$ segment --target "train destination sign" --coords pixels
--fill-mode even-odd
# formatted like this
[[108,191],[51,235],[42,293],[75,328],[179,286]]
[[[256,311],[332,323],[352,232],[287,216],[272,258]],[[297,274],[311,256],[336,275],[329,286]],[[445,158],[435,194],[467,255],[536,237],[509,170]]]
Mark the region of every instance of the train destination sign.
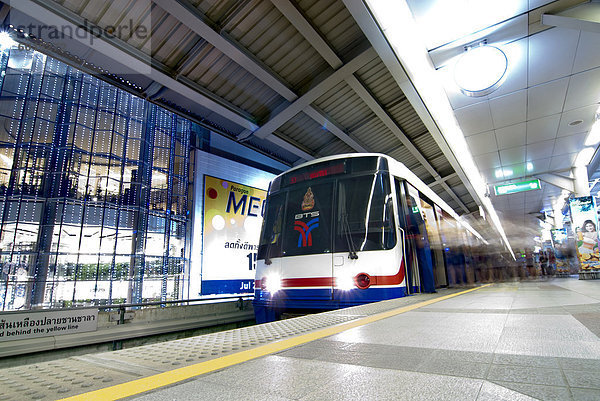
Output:
[[507,184],[494,185],[494,190],[496,195],[501,195],[517,193],[527,191],[541,189],[541,185],[539,179],[533,179],[535,180],[530,180],[518,182]]

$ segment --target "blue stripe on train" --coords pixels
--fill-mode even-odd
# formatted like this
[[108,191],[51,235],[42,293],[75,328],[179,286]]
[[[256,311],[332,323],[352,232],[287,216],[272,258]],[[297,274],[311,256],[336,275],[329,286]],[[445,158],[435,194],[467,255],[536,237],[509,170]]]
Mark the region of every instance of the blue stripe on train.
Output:
[[271,297],[269,293],[264,292],[260,290],[255,291],[254,307],[255,311],[259,308],[271,308],[283,311],[290,309],[317,309],[328,310],[341,308],[406,296],[405,287],[381,288],[374,287],[365,290],[355,289],[345,291],[334,289],[332,298],[332,289],[298,289],[280,290]]

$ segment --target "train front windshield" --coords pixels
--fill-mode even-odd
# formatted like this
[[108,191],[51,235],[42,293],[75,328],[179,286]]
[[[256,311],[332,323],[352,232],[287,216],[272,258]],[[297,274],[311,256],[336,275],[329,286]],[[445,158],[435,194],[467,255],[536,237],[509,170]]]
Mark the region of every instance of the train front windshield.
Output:
[[266,207],[258,254],[258,259],[268,260],[272,258],[338,252],[348,252],[352,254],[359,252],[392,249],[396,243],[395,226],[389,176],[386,159],[375,156],[334,160],[313,165],[281,175],[272,184]]

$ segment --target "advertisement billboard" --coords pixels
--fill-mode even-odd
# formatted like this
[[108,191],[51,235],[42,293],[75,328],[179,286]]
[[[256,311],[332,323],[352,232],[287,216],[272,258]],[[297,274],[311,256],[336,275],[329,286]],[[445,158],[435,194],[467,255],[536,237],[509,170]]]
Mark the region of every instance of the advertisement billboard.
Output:
[[204,175],[204,210],[202,271],[201,294],[226,294],[253,293],[255,267],[265,198],[267,191],[244,185],[235,182]]
[[582,271],[583,270],[600,267],[600,253],[598,245],[598,234],[597,230],[598,226],[596,207],[594,197],[588,196],[586,197],[572,198],[569,203],[575,236],[577,251]]

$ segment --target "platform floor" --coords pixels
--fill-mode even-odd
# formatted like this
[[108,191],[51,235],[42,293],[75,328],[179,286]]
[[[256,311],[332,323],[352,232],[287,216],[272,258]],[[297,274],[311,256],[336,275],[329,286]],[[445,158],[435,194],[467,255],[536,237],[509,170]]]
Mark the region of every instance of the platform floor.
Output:
[[68,395],[83,400],[128,398],[139,400],[333,400],[352,399],[371,400],[394,399],[437,400],[524,400],[528,399],[559,400],[600,400],[600,281],[565,279],[496,284],[465,293],[457,289],[385,302],[230,331],[127,350],[0,370],[0,399],[58,399]]

